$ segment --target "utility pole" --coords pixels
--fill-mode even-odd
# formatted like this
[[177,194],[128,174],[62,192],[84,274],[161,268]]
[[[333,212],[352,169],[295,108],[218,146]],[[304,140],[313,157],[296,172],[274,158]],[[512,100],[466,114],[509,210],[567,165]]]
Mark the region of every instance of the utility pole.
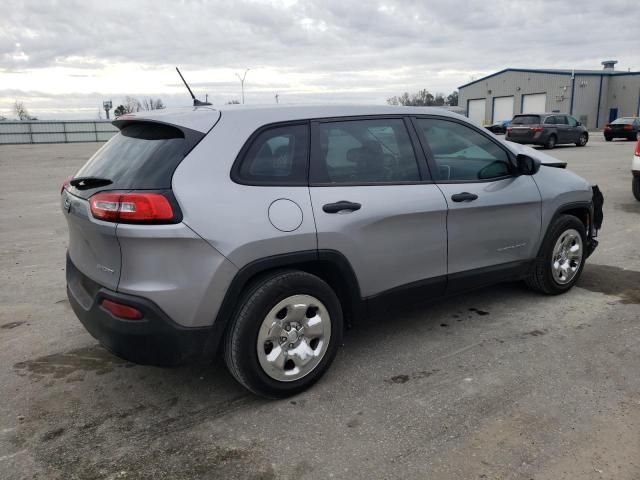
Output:
[[275,95],[275,99],[277,105],[279,102],[279,94],[277,93]]
[[241,84],[241,88],[242,104],[246,103],[245,102],[244,91],[244,84],[247,73],[250,69],[251,68],[247,68],[242,76],[241,76],[237,73],[234,74],[239,78]]

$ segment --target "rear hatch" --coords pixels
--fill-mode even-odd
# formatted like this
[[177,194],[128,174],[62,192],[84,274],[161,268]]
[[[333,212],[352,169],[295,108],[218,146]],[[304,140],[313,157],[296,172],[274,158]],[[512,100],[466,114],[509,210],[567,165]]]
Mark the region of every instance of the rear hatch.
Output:
[[[171,192],[171,182],[174,171],[183,159],[215,124],[221,115],[213,109],[191,109],[191,115],[180,114],[172,117],[166,113],[122,116],[113,122],[121,131],[99,149],[65,186],[62,193],[62,208],[69,227],[68,255],[75,268],[95,282],[116,291],[120,276],[122,256],[116,233],[119,222],[136,223],[175,223],[181,220],[179,208]],[[164,197],[176,213],[172,218],[161,222],[147,219],[141,220],[127,211],[128,218],[108,208],[117,204],[116,211],[132,203],[109,202],[120,195],[132,195],[135,191],[136,198],[155,194]],[[163,121],[177,118],[184,124],[168,124]],[[98,198],[106,199],[106,203],[95,203]],[[198,114],[197,110],[205,110],[205,114]],[[99,206],[105,208],[100,215]]]
[[530,140],[534,138],[535,134],[541,130],[541,117],[538,115],[518,115],[514,117],[508,130],[508,134],[510,138],[516,141],[521,140]]

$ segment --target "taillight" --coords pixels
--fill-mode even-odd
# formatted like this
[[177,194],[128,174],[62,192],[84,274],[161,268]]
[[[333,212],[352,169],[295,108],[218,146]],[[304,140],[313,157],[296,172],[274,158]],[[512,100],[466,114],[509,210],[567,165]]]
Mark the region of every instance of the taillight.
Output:
[[509,127],[506,129],[508,133],[511,133],[513,129],[512,127]]
[[98,193],[92,196],[89,201],[92,214],[95,218],[106,221],[128,223],[172,223],[175,219],[174,211],[167,197],[159,193],[149,193],[138,192],[134,193]]
[[639,156],[640,158],[640,134],[638,134],[638,139],[636,144],[635,153],[634,151],[635,156]]
[[538,133],[543,131],[543,127],[531,127],[529,130],[534,133]]
[[139,320],[143,318],[143,313],[137,309],[133,307],[106,299],[102,299],[101,306],[115,316],[123,319],[130,320]]
[[631,125],[624,125],[623,130],[625,131],[629,131],[633,130],[633,126]]
[[608,125],[610,124],[605,124],[604,130],[605,128],[605,130],[609,130],[612,128]]
[[67,177],[63,182],[61,186],[60,194],[61,194],[69,187],[70,183],[70,181],[72,177]]

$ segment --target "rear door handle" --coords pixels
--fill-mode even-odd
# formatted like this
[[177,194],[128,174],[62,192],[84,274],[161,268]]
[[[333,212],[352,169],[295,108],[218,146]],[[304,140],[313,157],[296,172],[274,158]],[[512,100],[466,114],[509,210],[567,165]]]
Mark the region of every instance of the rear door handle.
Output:
[[322,208],[324,212],[329,213],[337,213],[343,211],[355,211],[361,209],[361,204],[353,202],[342,200],[344,201],[340,201],[333,203],[325,204]]
[[454,202],[458,202],[471,201],[478,199],[478,195],[472,193],[466,192],[461,192],[463,193],[454,194],[450,197]]

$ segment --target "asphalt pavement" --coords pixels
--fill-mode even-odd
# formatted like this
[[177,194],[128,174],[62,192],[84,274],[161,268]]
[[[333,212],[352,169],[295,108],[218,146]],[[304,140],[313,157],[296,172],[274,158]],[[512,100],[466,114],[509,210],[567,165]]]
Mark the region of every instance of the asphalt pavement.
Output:
[[560,297],[544,297],[515,284],[498,285],[425,306],[411,307],[371,319],[349,331],[333,365],[325,377],[309,391],[287,400],[269,401],[251,395],[236,384],[218,359],[213,365],[165,369],[129,364],[104,351],[77,321],[65,297],[64,265],[67,237],[65,221],[58,208],[61,180],[74,173],[101,144],[0,146],[0,479],[343,479],[640,479],[640,203],[632,197],[630,166],[634,143],[624,141],[607,143],[596,133],[585,148],[560,147],[549,153],[569,162],[569,168],[602,187],[605,197],[605,218],[599,248],[589,260],[577,288]]

